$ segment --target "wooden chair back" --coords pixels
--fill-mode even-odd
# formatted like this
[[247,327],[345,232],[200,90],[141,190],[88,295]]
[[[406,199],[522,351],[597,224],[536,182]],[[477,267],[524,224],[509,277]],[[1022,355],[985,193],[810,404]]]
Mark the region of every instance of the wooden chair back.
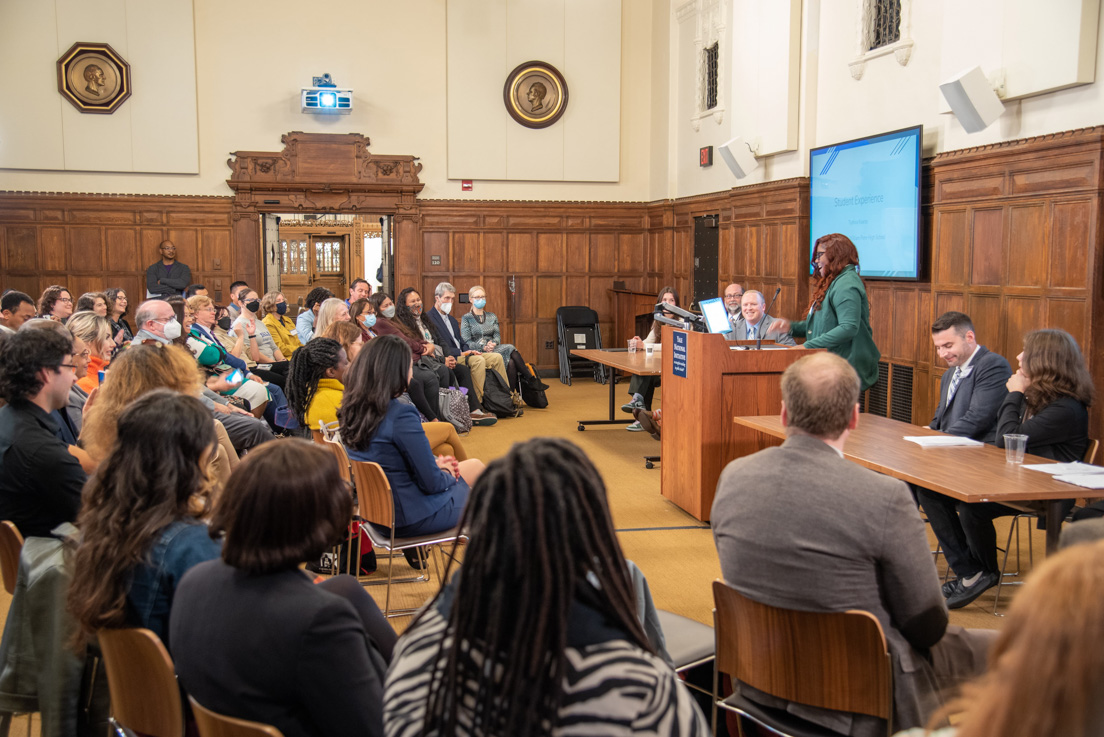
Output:
[[334,455],[338,463],[341,476],[346,482],[352,483],[353,479],[350,470],[350,460],[342,443],[324,439],[323,444],[329,448]]
[[197,702],[193,697],[189,696],[189,701],[191,705],[200,737],[283,737],[281,731],[272,726],[256,722],[225,716],[207,709]]
[[376,463],[363,461],[352,461],[352,470],[357,491],[359,517],[366,522],[393,528],[394,524],[394,506],[391,488],[383,469]]
[[1083,462],[1087,464],[1092,464],[1094,461],[1100,445],[1100,440],[1089,438],[1089,445],[1083,457]]
[[316,430],[311,430],[312,438],[313,442],[320,444],[326,443],[323,433],[319,430],[315,429]]
[[720,580],[713,583],[715,606],[717,648],[716,668],[741,682],[782,699],[820,708],[859,713],[892,720],[892,663],[880,624],[874,616],[864,611],[821,613],[784,609],[754,602]]
[[14,594],[16,583],[20,556],[24,539],[13,522],[5,520],[0,523],[0,577],[2,577],[4,587],[8,594]]
[[113,717],[118,724],[135,732],[156,737],[183,737],[184,728],[181,698],[171,658],[157,635],[148,629],[104,629],[97,633],[103,656],[111,697]]

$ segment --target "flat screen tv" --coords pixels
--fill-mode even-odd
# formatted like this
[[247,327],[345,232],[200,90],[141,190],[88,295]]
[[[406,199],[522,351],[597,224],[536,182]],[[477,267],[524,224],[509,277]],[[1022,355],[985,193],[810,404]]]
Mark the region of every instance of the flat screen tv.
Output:
[[849,237],[858,249],[861,275],[866,278],[917,280],[920,275],[920,186],[922,125],[812,149],[810,155],[810,260],[818,237],[837,232]]

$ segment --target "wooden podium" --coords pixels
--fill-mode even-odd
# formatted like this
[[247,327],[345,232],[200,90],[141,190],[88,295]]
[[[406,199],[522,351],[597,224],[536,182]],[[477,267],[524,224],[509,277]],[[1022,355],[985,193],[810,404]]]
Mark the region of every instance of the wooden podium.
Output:
[[[654,292],[646,293],[620,289],[609,289],[613,298],[614,326],[613,342],[604,346],[608,348],[625,348],[628,340],[637,335],[635,320],[636,316],[645,313],[652,313],[656,302],[656,296]],[[645,337],[645,333],[640,333],[640,337]]]
[[663,331],[661,478],[661,494],[701,521],[708,521],[720,473],[730,460],[759,451],[759,433],[735,423],[735,416],[779,414],[781,401],[780,379],[783,371],[795,361],[816,351],[802,348],[777,348],[758,350],[731,350],[723,335],[691,332],[669,328]]

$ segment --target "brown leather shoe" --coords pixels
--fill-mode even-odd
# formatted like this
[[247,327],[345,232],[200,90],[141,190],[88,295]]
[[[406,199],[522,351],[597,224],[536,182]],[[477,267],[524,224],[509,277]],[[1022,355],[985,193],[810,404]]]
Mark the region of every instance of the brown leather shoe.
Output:
[[654,421],[652,417],[652,413],[645,409],[639,408],[633,410],[633,416],[640,424],[643,430],[649,433],[655,440],[659,441],[661,437],[660,427]]

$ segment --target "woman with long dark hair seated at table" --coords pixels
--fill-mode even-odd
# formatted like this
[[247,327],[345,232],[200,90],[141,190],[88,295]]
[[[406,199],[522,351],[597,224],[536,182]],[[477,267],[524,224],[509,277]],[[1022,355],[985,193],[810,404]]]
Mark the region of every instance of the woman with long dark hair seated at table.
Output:
[[400,639],[386,682],[384,721],[389,735],[708,735],[708,726],[685,685],[649,643],[636,612],[636,596],[612,521],[602,479],[588,458],[573,444],[558,438],[539,438],[514,445],[506,456],[491,463],[475,485],[460,524],[469,538],[462,568],[414,620]]
[[68,596],[69,608],[85,637],[102,628],[141,627],[150,629],[167,641],[169,614],[177,584],[186,571],[198,563],[219,557],[220,544],[211,538],[200,517],[206,512],[213,481],[208,475],[208,463],[216,451],[215,423],[198,399],[166,389],[157,389],[138,398],[118,418],[117,431],[111,451],[84,489],[78,525],[82,535],[73,560],[73,574]]
[[[1081,351],[1072,336],[1063,330],[1045,329],[1029,332],[1024,339],[1024,348],[1017,358],[1021,367],[1006,382],[1008,393],[998,412],[996,445],[1004,448],[1004,436],[1011,434],[1028,435],[1026,453],[1062,462],[1081,461],[1089,445],[1088,426],[1088,407],[1094,399],[1094,388]],[[1000,575],[993,518],[1019,513],[1017,509],[997,503],[963,503],[926,489],[917,489],[917,496],[957,578],[943,585],[950,609],[965,606],[998,582]],[[1067,502],[1067,513],[1074,503],[1072,499]]]
[[369,342],[346,374],[344,402],[338,412],[342,439],[352,460],[378,462],[389,480],[395,501],[395,535],[412,536],[442,532],[456,526],[471,484],[483,469],[483,462],[473,459],[460,461],[448,456],[434,457],[416,409],[398,399],[406,389],[412,369],[412,356],[407,343],[394,336],[382,336]]

